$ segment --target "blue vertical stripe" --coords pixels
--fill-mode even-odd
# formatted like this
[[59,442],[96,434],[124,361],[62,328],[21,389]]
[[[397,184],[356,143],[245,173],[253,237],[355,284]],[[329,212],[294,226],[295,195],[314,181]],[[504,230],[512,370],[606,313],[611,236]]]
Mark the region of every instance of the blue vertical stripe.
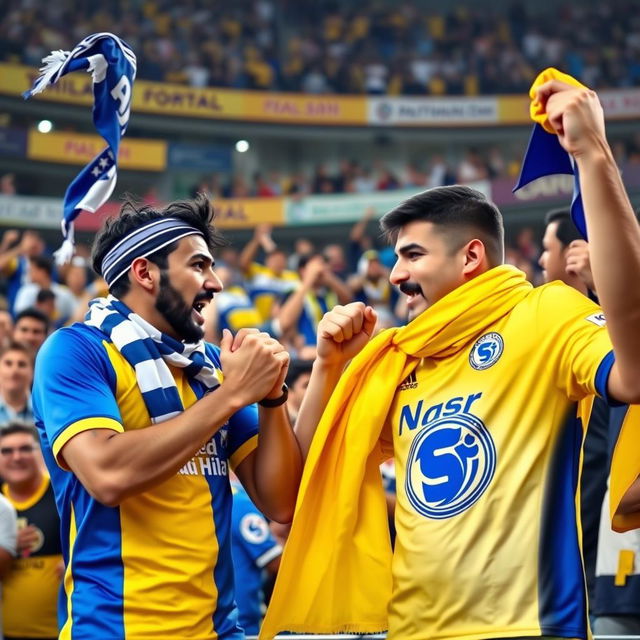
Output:
[[547,475],[542,513],[538,574],[539,578],[539,620],[542,635],[587,638],[587,605],[585,580],[580,549],[575,500],[579,479],[580,453],[583,434],[581,422],[576,416],[573,406],[566,423],[557,436]]
[[98,638],[108,638],[112,640],[124,640],[125,636],[123,609],[124,572],[121,551],[121,528],[119,508],[107,507],[94,500],[76,479],[76,489],[72,498],[76,517],[77,532],[72,559],[73,591],[71,598],[72,632],[72,640],[94,640]]
[[[211,492],[211,505],[219,549],[218,556],[214,570],[214,580],[217,588],[218,598],[213,616],[213,626],[220,640],[241,640],[245,637],[238,625],[238,611],[235,600],[235,590],[233,566],[231,550],[231,533],[230,529],[231,521],[232,496],[228,477],[207,475],[207,479]],[[217,446],[221,445],[216,434]]]

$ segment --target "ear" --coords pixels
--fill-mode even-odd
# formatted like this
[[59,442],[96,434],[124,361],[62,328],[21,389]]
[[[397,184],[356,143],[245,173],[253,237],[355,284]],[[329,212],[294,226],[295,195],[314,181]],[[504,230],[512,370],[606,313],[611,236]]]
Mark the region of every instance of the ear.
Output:
[[484,270],[487,265],[486,249],[483,242],[478,239],[473,239],[468,243],[464,249],[464,259],[463,274],[469,276],[475,276],[480,270]]
[[145,258],[140,257],[135,259],[132,263],[130,271],[130,276],[131,280],[146,291],[152,293],[159,285],[160,274],[159,269],[156,265]]

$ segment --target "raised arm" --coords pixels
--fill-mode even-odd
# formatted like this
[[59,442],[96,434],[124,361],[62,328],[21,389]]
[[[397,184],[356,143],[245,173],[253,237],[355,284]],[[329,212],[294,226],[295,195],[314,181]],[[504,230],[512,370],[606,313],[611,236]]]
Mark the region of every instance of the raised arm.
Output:
[[539,88],[539,97],[546,105],[546,111],[562,145],[574,158],[579,171],[581,190],[589,237],[590,256],[594,282],[607,322],[607,327],[614,349],[616,360],[609,377],[608,388],[609,394],[618,401],[626,403],[640,403],[640,290],[640,228],[624,188],[621,177],[605,135],[603,111],[596,94],[592,91],[574,88],[557,81],[550,81]]
[[339,305],[324,315],[318,326],[317,356],[314,362],[310,379],[296,422],[295,431],[305,461],[318,424],[331,395],[342,374],[345,366],[369,341],[373,334],[377,318],[375,311],[361,302],[356,302],[343,306]]
[[256,225],[253,237],[245,246],[242,251],[239,258],[239,265],[241,270],[246,273],[249,269],[256,256],[257,252],[260,247],[268,254],[275,250],[277,246],[271,237],[271,226],[266,224]]

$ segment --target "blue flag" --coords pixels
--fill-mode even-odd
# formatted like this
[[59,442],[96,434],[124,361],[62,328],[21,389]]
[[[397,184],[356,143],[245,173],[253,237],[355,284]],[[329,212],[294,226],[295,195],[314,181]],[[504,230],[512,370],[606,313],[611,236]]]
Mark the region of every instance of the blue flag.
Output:
[[43,60],[44,66],[40,69],[41,73],[31,89],[23,94],[26,99],[42,91],[68,73],[80,70],[92,72],[94,101],[93,120],[97,130],[107,143],[107,147],[92,160],[76,177],[68,187],[64,198],[62,228],[64,239],[63,246],[55,253],[58,263],[69,262],[74,252],[74,239],[73,222],[81,211],[95,212],[110,196],[114,189],[117,179],[117,161],[120,140],[128,125],[133,85],[136,73],[136,56],[124,41],[110,33],[97,33],[85,38],[70,52],[61,50],[53,52]]
[[533,181],[544,176],[560,174],[574,175],[573,195],[570,209],[572,219],[578,230],[585,240],[587,240],[587,233],[586,224],[580,189],[578,168],[574,160],[558,141],[557,135],[547,132],[540,124],[535,123],[533,129],[523,161],[520,175],[517,184],[512,191],[516,191]]

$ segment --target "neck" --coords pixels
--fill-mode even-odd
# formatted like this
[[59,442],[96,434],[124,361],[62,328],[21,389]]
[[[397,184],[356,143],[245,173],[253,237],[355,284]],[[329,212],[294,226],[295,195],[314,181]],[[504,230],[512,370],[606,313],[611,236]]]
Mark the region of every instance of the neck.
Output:
[[27,501],[37,492],[41,485],[43,478],[42,472],[38,471],[33,477],[21,482],[9,484],[9,493],[12,499],[19,503]]
[[569,275],[564,279],[564,283],[575,289],[585,296],[588,296],[588,288],[580,278],[576,276]]
[[3,390],[2,394],[6,404],[13,409],[17,411],[25,408],[27,404],[27,400],[28,396],[27,392],[23,390]]

